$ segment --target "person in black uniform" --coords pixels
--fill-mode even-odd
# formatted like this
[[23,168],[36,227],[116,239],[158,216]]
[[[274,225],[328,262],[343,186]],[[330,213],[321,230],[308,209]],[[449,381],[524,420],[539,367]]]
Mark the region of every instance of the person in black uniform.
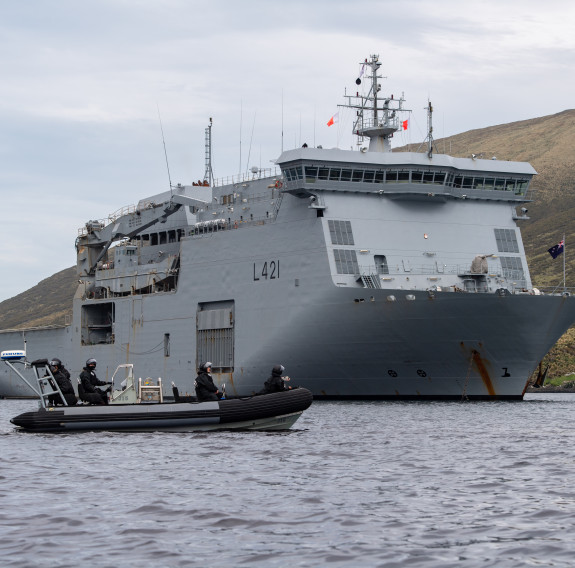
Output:
[[290,377],[286,376],[281,376],[285,369],[282,365],[277,365],[272,368],[272,373],[270,377],[266,380],[264,384],[264,389],[258,394],[267,394],[284,391],[293,389],[291,387],[286,385],[285,382],[290,380]]
[[95,372],[97,361],[93,358],[91,358],[86,361],[86,365],[79,377],[83,393],[82,400],[94,404],[108,404],[108,398],[107,394],[109,389],[105,391],[95,387],[99,386],[110,385],[113,383],[99,380]]
[[[72,383],[69,377],[69,373],[63,366],[61,362],[58,358],[54,358],[49,363],[52,374],[68,406],[76,405],[77,399]],[[49,403],[53,405],[58,405],[63,404],[58,394],[49,396]]]
[[50,361],[50,365],[52,365],[54,361],[58,366],[60,372],[68,379],[70,379],[70,374],[68,370],[65,367],[59,358],[54,358]]
[[197,399],[199,402],[217,400],[222,396],[220,392],[214,383],[211,374],[212,363],[210,362],[201,363],[198,375],[195,381],[195,390]]

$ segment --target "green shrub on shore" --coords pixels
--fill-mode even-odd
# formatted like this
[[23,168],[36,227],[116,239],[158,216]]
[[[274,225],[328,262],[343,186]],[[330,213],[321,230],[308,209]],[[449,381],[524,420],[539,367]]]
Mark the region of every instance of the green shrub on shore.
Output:
[[[556,344],[543,359],[543,369],[549,366],[545,385],[557,386],[566,381],[575,381],[575,327],[572,327],[560,338]],[[537,368],[534,374],[534,379],[537,375]]]
[[559,387],[566,389],[573,389],[575,386],[575,374],[569,374],[569,375],[548,379],[545,381],[544,386]]

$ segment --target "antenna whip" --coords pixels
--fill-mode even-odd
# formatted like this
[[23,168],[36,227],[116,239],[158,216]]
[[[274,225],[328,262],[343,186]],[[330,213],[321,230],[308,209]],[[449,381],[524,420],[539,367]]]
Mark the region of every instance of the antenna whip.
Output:
[[169,181],[170,193],[172,193],[172,185],[170,173],[167,153],[164,134],[159,105],[157,104],[158,113],[161,130],[163,144],[165,156],[167,170],[168,176]]

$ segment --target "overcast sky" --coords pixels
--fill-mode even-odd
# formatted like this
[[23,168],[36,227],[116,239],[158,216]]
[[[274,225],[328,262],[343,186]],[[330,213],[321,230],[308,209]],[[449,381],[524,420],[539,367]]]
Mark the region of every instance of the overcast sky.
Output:
[[270,167],[281,151],[301,144],[352,147],[351,123],[342,112],[340,122],[329,129],[325,124],[343,101],[343,91],[354,92],[361,61],[375,53],[383,63],[382,93],[404,95],[411,113],[409,131],[393,139],[397,146],[425,138],[427,99],[433,101],[435,138],[484,127],[557,113],[575,106],[575,3],[565,0],[477,0],[469,3],[458,0],[264,0],[0,0],[0,189],[1,194],[0,301],[24,291],[54,273],[75,264],[74,241],[78,230],[88,219],[103,219],[117,209],[169,188],[159,115],[162,121],[172,183],[188,184],[204,176],[204,129],[213,117],[213,165],[216,178],[232,175],[253,166]]

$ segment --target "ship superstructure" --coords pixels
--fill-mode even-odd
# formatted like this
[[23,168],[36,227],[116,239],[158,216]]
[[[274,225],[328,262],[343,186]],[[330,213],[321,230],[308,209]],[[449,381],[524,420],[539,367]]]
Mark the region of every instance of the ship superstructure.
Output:
[[[0,333],[1,349],[21,348],[23,334],[32,357],[60,357],[77,374],[88,357],[97,357],[100,368],[115,369],[119,363],[133,362],[138,373],[175,382],[181,393],[191,392],[199,362],[212,360],[215,383],[225,383],[229,392],[242,395],[258,391],[273,365],[283,363],[294,381],[310,389],[316,398],[520,399],[538,362],[575,319],[575,300],[565,294],[545,294],[533,289],[517,222],[526,218],[526,193],[535,171],[528,163],[453,157],[434,153],[430,128],[427,152],[391,152],[391,136],[404,125],[404,99],[382,96],[377,55],[362,63],[371,81],[368,95],[348,96],[348,106],[357,111],[353,130],[360,138],[359,151],[302,147],[282,152],[274,172],[254,168],[250,175],[213,184],[207,161],[205,180],[150,197],[103,220],[88,221],[77,237],[79,287],[74,302],[73,323],[61,329]],[[5,369],[0,376],[3,394],[13,394],[19,383]]]

